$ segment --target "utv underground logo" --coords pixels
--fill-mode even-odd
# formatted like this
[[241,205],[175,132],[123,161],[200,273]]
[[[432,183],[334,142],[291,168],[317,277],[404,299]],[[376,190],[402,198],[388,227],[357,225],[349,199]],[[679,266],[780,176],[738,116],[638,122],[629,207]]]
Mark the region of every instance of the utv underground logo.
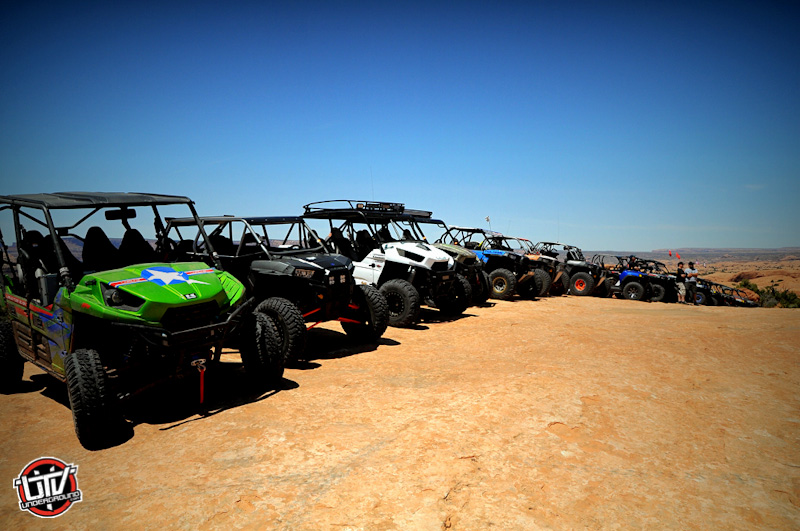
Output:
[[13,485],[18,494],[20,510],[28,511],[38,517],[47,518],[52,518],[63,515],[73,504],[82,501],[82,495],[77,482],[77,465],[67,464],[58,459],[51,457],[43,457],[29,463],[14,480]]

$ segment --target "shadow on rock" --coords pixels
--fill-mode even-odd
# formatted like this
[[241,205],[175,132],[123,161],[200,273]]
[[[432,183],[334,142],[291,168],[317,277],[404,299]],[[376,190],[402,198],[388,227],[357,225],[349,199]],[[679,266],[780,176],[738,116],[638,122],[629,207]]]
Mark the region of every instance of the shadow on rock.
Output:
[[[448,315],[438,310],[422,308],[420,314],[420,320],[429,323],[439,323],[454,322],[465,318],[476,317],[474,314],[465,313],[454,315]],[[427,327],[422,327],[422,329],[427,329]]]
[[[240,406],[265,400],[281,391],[300,387],[297,383],[284,378],[277,386],[255,383],[250,380],[240,362],[214,362],[209,367],[201,381],[199,372],[190,372],[182,376],[163,383],[131,399],[125,406],[125,415],[133,426],[141,424],[170,424],[159,429],[168,430],[186,423],[203,419]],[[201,390],[204,399],[201,404]]]
[[396,346],[401,344],[393,339],[383,337],[376,342],[356,343],[344,333],[325,329],[317,329],[309,332],[304,353],[302,359],[291,362],[287,367],[292,369],[309,370],[322,366],[314,360],[326,360],[339,359],[362,353],[376,350],[380,345],[391,346]]

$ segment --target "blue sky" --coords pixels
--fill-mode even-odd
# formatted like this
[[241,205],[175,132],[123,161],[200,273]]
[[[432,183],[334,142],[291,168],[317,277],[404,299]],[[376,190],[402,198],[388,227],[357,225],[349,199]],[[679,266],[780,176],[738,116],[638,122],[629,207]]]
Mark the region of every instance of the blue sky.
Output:
[[493,229],[536,240],[559,239],[588,249],[633,250],[685,247],[773,247],[800,246],[800,9],[796,3],[642,2],[53,2],[3,2],[0,18],[0,194],[78,190],[171,193],[192,196],[201,214],[276,215],[299,213],[306,202],[346,198],[405,202],[410,207],[432,210],[450,224],[485,226],[489,215]]

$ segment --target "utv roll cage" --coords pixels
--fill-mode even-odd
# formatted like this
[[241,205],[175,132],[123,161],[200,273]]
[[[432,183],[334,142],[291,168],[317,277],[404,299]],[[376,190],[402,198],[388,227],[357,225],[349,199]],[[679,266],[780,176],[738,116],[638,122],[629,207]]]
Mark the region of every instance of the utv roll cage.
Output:
[[[158,210],[159,206],[185,204],[196,217],[193,200],[184,196],[120,192],[63,192],[53,193],[0,196],[0,212],[11,209],[14,221],[19,262],[41,261],[46,273],[59,276],[58,282],[72,291],[84,271],[84,265],[72,255],[62,238],[68,236],[85,243],[92,236],[83,237],[71,232],[102,210],[105,210],[105,220],[120,220],[128,233],[139,233],[130,227],[129,220],[136,217],[136,211],[131,207],[149,207],[153,210],[156,239],[155,255],[163,255],[168,251],[164,222]],[[41,256],[31,256],[26,246],[26,237],[39,231],[22,230],[21,217],[33,222],[44,229],[48,234],[40,239],[43,246]],[[72,224],[56,226],[50,211],[90,209],[88,213]],[[21,209],[27,208],[41,211],[42,220]],[[132,236],[132,245],[141,249],[141,243],[148,245],[139,234],[140,241]],[[101,235],[94,231],[100,242],[107,238],[100,228]],[[12,279],[18,281],[19,272],[12,268]],[[10,259],[3,243],[4,251],[10,265]],[[219,265],[215,256],[215,265]]]
[[[225,215],[226,216],[207,216],[199,217],[202,226],[217,226],[208,233],[208,238],[218,255],[233,256],[245,256],[262,255],[271,260],[277,255],[283,256],[308,252],[330,252],[318,235],[305,224],[301,216],[238,217]],[[199,224],[192,218],[167,218],[167,234],[174,228],[176,235],[180,238],[180,242],[173,242],[179,250],[195,256],[206,254],[199,239],[200,233],[196,233],[187,238],[180,232],[180,228],[197,228]],[[266,227],[273,225],[284,225],[289,224],[286,234],[282,236],[270,233]],[[241,234],[235,234],[233,226],[238,223],[242,225]],[[289,239],[296,227],[300,240]],[[191,251],[189,251],[187,242],[191,242]]]
[[543,255],[558,259],[559,255],[559,251],[558,247],[565,251],[566,255],[565,261],[586,261],[581,249],[577,247],[559,242],[548,242],[539,242],[534,245],[531,251],[535,254],[543,254]]
[[[416,224],[416,216],[427,211],[407,210],[402,203],[347,200],[330,200],[310,203],[304,206],[303,219],[313,219],[328,220],[331,231],[329,239],[344,255],[356,261],[363,259],[370,251],[379,245],[398,241],[413,242],[427,242],[424,235]],[[367,228],[355,232],[353,227],[354,223],[364,224]],[[342,221],[337,227],[333,220]]]

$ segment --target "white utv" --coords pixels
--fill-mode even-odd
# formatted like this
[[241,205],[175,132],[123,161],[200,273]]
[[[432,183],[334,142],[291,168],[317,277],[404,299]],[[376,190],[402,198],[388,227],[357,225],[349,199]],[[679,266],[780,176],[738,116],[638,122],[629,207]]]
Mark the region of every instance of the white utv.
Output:
[[[341,200],[333,200],[306,204],[303,217],[314,227],[314,220],[327,221],[327,243],[339,253],[350,258],[354,265],[355,283],[376,285],[386,299],[389,307],[389,324],[393,326],[408,326],[418,322],[421,304],[435,307],[448,317],[463,313],[469,303],[468,283],[464,284],[461,277],[455,273],[455,263],[449,255],[424,241],[421,235],[415,233],[411,216],[404,214],[404,205],[399,203]],[[323,234],[322,227],[317,226],[318,233]]]

